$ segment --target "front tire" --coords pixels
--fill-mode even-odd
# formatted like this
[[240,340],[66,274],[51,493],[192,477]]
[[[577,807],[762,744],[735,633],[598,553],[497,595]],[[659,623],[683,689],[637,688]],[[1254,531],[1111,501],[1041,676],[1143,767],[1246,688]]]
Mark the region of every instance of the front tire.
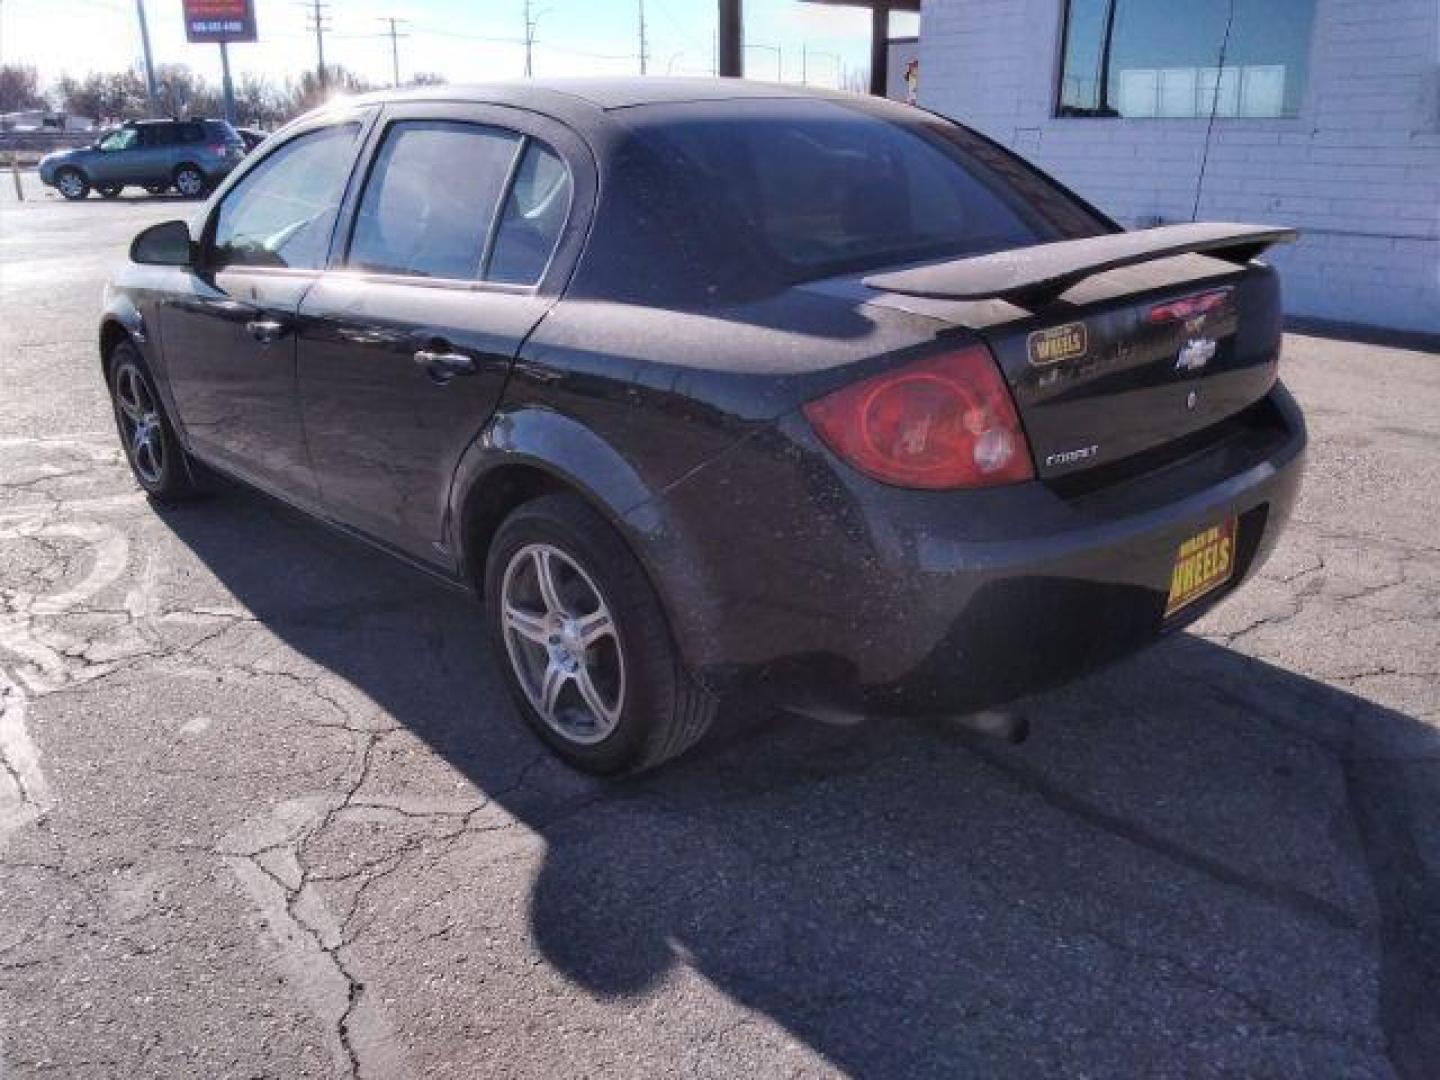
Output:
[[158,183],[154,184],[146,184],[145,189],[151,196],[159,196],[163,195],[169,191],[171,186],[170,184],[163,184]]
[[99,193],[102,198],[109,199],[115,199],[122,193],[122,185],[114,184],[101,184],[96,186],[95,190]]
[[72,167],[64,167],[57,172],[55,178],[55,185],[57,189],[64,198],[74,201],[83,200],[89,195],[90,185],[84,174]]
[[162,502],[184,501],[203,493],[193,476],[194,469],[175,433],[145,362],[132,343],[123,341],[113,350],[109,367],[109,381],[113,409],[123,449],[137,483],[152,497]]
[[701,738],[714,719],[719,700],[699,685],[683,666],[659,600],[642,567],[610,524],[578,495],[547,495],[521,506],[502,523],[490,548],[485,571],[486,616],[495,650],[515,705],[530,726],[560,758],[581,771],[604,775],[644,771],[682,753]]
[[173,185],[181,196],[188,198],[200,198],[206,193],[207,183],[204,173],[196,166],[192,164],[183,164],[174,171]]

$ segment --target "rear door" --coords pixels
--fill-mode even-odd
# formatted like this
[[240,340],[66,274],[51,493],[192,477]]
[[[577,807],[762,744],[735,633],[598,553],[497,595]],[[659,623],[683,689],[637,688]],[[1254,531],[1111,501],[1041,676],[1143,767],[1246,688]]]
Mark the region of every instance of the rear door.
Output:
[[189,275],[187,291],[167,299],[162,314],[163,342],[168,379],[187,438],[203,458],[297,501],[313,505],[315,492],[297,397],[295,318],[300,299],[322,272],[345,185],[356,162],[368,112],[334,114],[292,133],[224,192],[206,224],[199,267]]
[[125,154],[125,183],[151,183],[169,179],[172,169],[171,159],[177,142],[179,125],[166,122],[141,124],[138,128],[139,136],[136,148]]
[[337,242],[333,268],[305,295],[299,311],[299,386],[309,445],[323,504],[330,515],[416,557],[448,568],[454,562],[444,543],[446,502],[457,463],[493,413],[520,344],[554,303],[570,261],[553,257],[580,228],[573,208],[576,172],[587,168],[583,144],[560,125],[512,108],[432,104],[387,107],[371,140],[367,177],[347,208],[348,230]]

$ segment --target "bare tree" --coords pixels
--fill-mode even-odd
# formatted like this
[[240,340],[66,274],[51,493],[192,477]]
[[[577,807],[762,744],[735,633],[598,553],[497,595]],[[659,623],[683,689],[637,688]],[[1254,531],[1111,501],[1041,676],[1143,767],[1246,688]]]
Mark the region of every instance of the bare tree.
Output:
[[272,127],[287,117],[287,101],[282,91],[264,76],[247,73],[241,75],[237,83],[235,92],[237,115],[242,122],[266,128]]
[[303,72],[298,79],[287,81],[287,112],[289,116],[297,115],[319,106],[332,96],[359,94],[375,89],[374,85],[362,77],[339,65],[327,65],[325,71],[325,83],[320,82],[317,72],[309,70]]
[[34,66],[0,65],[0,112],[8,112],[43,107],[44,99],[40,93],[38,73]]

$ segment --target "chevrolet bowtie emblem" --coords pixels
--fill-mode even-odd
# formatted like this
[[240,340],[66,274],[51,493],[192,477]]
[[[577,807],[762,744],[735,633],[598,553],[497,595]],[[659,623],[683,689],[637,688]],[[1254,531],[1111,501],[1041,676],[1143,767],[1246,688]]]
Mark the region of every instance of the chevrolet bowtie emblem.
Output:
[[1187,373],[1195,372],[1204,368],[1217,352],[1217,342],[1210,338],[1195,338],[1187,341],[1179,352],[1175,367],[1176,372]]

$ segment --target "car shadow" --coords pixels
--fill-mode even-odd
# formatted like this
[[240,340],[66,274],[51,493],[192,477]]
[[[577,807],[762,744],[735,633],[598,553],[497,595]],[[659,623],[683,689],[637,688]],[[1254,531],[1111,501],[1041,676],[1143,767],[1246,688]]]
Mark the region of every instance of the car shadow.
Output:
[[700,750],[643,779],[603,784],[552,764],[512,716],[471,601],[243,490],[159,516],[272,634],[372,699],[497,804],[546,840],[528,903],[533,943],[547,962],[590,995],[627,1000],[650,992],[678,968],[689,968],[751,1013],[770,1019],[842,1071],[860,1076],[1167,1073],[1376,1074],[1427,1075],[1440,1056],[1440,915],[1435,836],[1421,817],[1440,792],[1433,729],[1361,698],[1186,634],[1023,707],[1035,733],[1015,748],[936,722],[872,722],[845,728],[735,710]]

